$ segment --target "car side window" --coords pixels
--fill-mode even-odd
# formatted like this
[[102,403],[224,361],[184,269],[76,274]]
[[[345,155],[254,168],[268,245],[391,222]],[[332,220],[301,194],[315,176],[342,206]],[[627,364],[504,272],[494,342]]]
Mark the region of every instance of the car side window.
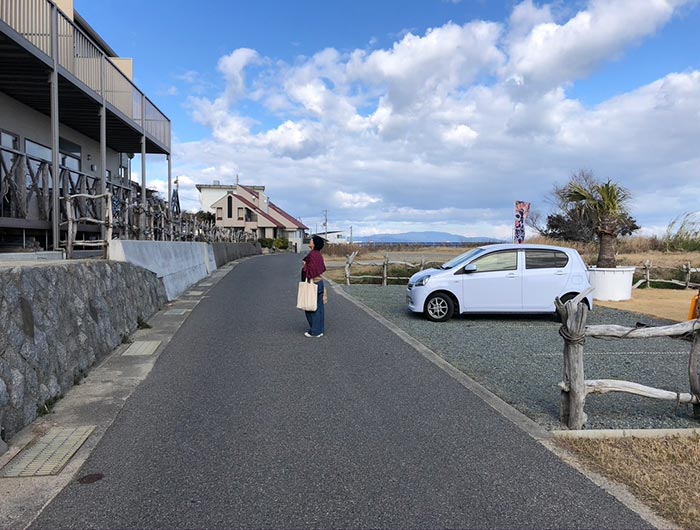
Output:
[[526,250],[525,263],[527,269],[565,268],[568,263],[569,259],[566,253],[560,251],[548,250]]
[[484,272],[505,271],[510,271],[517,270],[517,259],[518,251],[505,251],[503,252],[496,252],[488,254],[473,261],[472,263],[476,265],[478,273]]

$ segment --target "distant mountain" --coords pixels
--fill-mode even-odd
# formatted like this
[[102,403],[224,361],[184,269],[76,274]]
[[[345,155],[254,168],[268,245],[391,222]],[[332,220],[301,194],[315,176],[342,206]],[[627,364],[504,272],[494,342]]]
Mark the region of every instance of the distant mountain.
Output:
[[370,236],[353,237],[353,242],[364,243],[460,243],[497,243],[502,241],[486,237],[468,237],[442,232],[427,231],[425,232],[410,232],[395,234],[378,234]]

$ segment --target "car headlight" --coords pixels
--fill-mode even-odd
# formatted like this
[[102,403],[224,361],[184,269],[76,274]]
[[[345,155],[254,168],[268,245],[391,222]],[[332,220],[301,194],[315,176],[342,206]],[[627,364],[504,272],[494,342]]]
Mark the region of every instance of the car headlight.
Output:
[[426,275],[417,279],[414,285],[415,286],[425,286],[428,282],[431,276],[430,275]]

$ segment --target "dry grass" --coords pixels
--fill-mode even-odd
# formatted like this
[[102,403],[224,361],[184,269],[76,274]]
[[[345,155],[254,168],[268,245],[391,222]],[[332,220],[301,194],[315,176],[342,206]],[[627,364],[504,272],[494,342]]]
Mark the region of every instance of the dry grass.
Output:
[[633,494],[661,516],[688,530],[700,530],[700,491],[694,487],[700,482],[700,437],[693,437],[674,437],[658,439],[626,438],[601,440],[583,439],[561,439],[557,443],[575,454],[583,464],[615,481],[627,485]]

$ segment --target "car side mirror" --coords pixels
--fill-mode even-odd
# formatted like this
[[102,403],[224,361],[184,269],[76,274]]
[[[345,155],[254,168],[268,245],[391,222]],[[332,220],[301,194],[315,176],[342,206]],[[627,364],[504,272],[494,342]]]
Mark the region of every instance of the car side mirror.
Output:
[[473,273],[477,271],[477,265],[472,263],[468,264],[464,267],[464,272],[468,274],[471,273]]

